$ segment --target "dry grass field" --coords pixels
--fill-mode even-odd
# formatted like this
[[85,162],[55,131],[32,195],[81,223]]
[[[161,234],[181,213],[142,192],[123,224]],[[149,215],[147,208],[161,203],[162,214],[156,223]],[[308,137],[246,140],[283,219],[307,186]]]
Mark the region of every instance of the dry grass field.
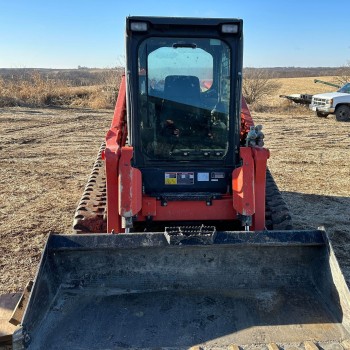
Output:
[[14,70],[13,74],[9,73],[3,77],[0,73],[0,107],[22,106],[31,107],[60,106],[80,107],[97,109],[106,108],[113,108],[117,93],[117,88],[120,82],[121,74],[120,70],[116,69],[86,70],[78,70],[58,71],[50,70],[46,73],[39,70]]
[[[313,83],[316,78],[312,77],[308,77],[304,78],[281,78],[277,80],[281,83],[281,88],[279,89],[278,94],[284,94],[303,93],[314,94],[318,93],[334,91],[336,88],[323,84],[319,83]],[[317,77],[318,80],[322,80],[328,82],[337,83],[337,77],[327,76],[322,77]]]
[[[72,218],[104,135],[109,126],[113,114],[111,110],[63,108],[43,108],[5,107],[0,109],[0,156],[1,160],[0,175],[0,252],[0,294],[20,290],[34,275],[47,235],[51,232],[67,233],[71,231]],[[333,90],[326,86],[313,83],[313,78],[288,78],[279,80],[281,86],[275,95],[267,97],[265,104],[257,107],[253,113],[256,123],[263,124],[267,146],[271,152],[269,167],[290,207],[296,228],[314,228],[324,226],[329,234],[346,277],[350,282],[350,204],[350,123],[338,123],[332,115],[326,119],[318,119],[306,107],[294,105],[277,96],[281,94],[300,93],[313,93]],[[330,76],[323,79],[331,81]]]
[[[275,79],[275,81],[279,83],[280,87],[275,93],[265,97],[263,101],[256,106],[256,110],[271,111],[269,112],[275,111],[279,113],[284,113],[288,112],[293,113],[292,110],[297,109],[299,113],[310,114],[309,109],[304,107],[300,108],[297,108],[301,106],[279,97],[281,95],[299,94],[303,93],[308,94],[314,94],[334,91],[337,89],[330,86],[324,84],[318,83],[314,83],[315,77],[306,77],[302,78],[285,78]],[[329,76],[323,77],[317,77],[317,79],[333,83],[337,83],[337,77]]]

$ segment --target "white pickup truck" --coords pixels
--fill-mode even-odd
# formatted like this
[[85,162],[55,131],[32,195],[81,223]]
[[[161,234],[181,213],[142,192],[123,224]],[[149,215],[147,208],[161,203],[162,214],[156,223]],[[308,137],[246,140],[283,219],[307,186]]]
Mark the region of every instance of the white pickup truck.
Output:
[[330,114],[336,114],[336,121],[350,121],[350,83],[345,84],[345,85],[335,92],[325,93],[313,95],[311,103],[309,107],[311,110],[315,111],[318,117],[326,117]]

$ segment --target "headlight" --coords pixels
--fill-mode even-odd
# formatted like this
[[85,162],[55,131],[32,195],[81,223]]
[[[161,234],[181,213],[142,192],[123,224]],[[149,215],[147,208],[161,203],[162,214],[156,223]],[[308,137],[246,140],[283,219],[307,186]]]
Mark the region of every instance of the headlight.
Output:
[[327,101],[326,99],[326,104],[332,106],[333,104],[333,99],[328,99]]
[[238,33],[238,24],[223,24],[221,27],[222,34],[223,33],[227,33],[234,34]]
[[147,22],[134,22],[134,21],[130,23],[130,30],[133,31],[137,31],[141,32],[146,31],[148,30],[148,26]]

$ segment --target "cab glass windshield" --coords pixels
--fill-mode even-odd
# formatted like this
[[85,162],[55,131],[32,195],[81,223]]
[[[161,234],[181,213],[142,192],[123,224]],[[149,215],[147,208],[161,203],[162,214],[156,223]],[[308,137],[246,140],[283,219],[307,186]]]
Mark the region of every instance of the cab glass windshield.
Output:
[[348,83],[346,84],[338,90],[336,91],[342,93],[346,93],[350,94],[350,83]]
[[152,37],[143,41],[139,48],[138,55],[139,85],[139,102],[140,128],[142,152],[146,158],[154,160],[176,159],[181,160],[209,159],[217,160],[225,157],[228,146],[230,91],[230,49],[222,40],[207,38],[156,38]]

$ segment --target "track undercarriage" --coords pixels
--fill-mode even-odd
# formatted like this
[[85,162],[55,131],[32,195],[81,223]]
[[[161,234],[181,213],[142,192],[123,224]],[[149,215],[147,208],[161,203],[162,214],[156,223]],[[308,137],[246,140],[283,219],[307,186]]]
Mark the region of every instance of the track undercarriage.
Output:
[[[107,233],[106,200],[106,177],[104,163],[101,156],[106,144],[102,143],[92,170],[80,201],[74,216],[73,229],[73,233]],[[266,179],[266,229],[271,230],[292,230],[292,220],[287,206],[269,170],[267,170]],[[240,227],[236,225],[236,229],[240,231]]]

